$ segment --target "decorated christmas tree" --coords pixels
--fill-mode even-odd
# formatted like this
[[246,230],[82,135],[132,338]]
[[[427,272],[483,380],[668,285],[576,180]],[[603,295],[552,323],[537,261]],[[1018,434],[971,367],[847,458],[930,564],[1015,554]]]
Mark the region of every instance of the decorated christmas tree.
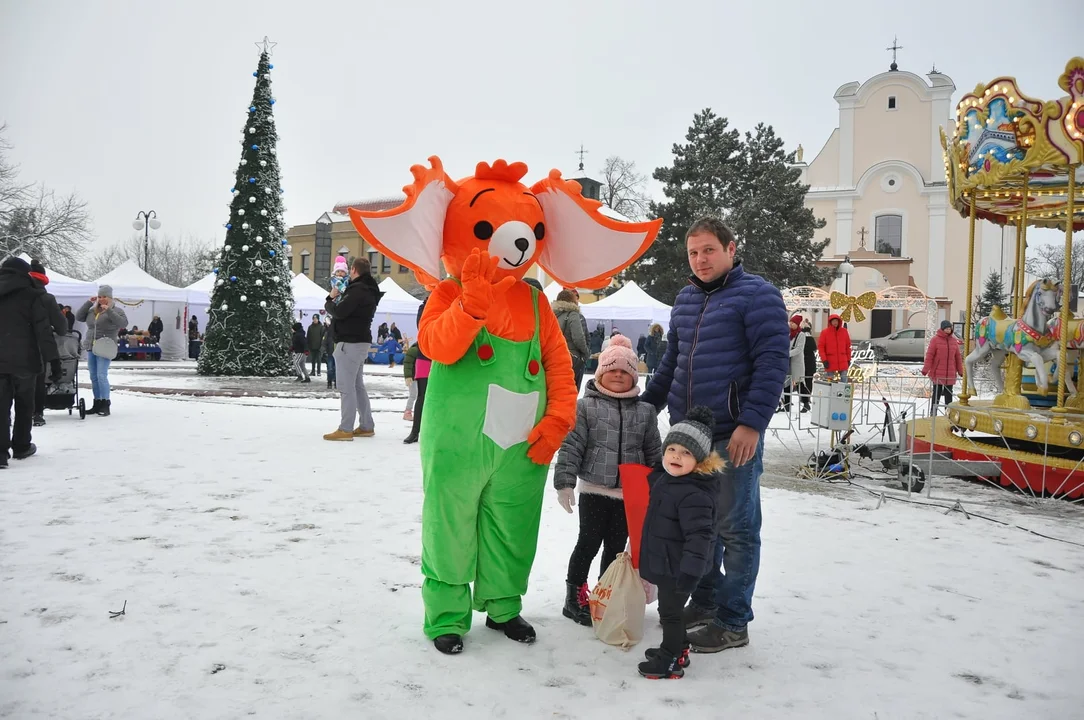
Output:
[[242,155],[233,187],[225,242],[215,268],[216,278],[198,370],[202,375],[227,375],[274,376],[291,374],[291,365],[288,354],[293,314],[293,303],[285,226],[283,220],[282,190],[276,151],[277,136],[274,123],[270,76],[273,66],[269,61],[271,44],[266,39],[262,42],[254,92],[242,136]]

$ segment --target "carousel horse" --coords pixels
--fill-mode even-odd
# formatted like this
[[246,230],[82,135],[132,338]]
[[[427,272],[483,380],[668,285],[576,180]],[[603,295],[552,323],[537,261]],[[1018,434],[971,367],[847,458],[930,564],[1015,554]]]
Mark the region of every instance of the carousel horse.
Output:
[[[1073,366],[1079,362],[1084,352],[1084,319],[1071,317],[1068,324],[1067,358],[1068,368],[1066,375],[1067,398],[1076,395],[1077,390],[1071,378]],[[1051,344],[1042,349],[1041,353],[1044,363],[1042,374],[1044,378],[1043,386],[1039,386],[1039,372],[1036,373],[1037,386],[1042,391],[1048,390],[1048,382],[1045,378],[1045,362],[1057,362],[1060,353],[1061,319],[1059,314],[1048,322],[1048,329],[1052,340]]]
[[[1042,352],[1053,340],[1048,322],[1058,309],[1059,284],[1046,278],[1033,282],[1027,289],[1023,298],[1024,310],[1020,319],[1011,318],[1005,315],[999,307],[994,306],[990,315],[979,320],[972,333],[977,347],[965,358],[968,380],[968,392],[974,395],[974,365],[988,356],[993,356],[992,363],[993,368],[1000,368],[1005,356],[1011,351],[1024,362],[1032,364],[1036,369],[1036,377],[1040,387],[1046,387],[1046,370]],[[994,379],[999,394],[1004,393],[1004,379],[1000,372],[995,372]]]

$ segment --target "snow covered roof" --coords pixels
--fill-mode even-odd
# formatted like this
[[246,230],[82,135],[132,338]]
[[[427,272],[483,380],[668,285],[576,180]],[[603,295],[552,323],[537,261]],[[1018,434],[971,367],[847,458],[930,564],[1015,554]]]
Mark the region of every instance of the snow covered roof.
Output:
[[130,259],[95,281],[96,285],[110,285],[116,298],[130,301],[147,300],[154,301],[187,302],[187,292],[183,289],[172,286],[153,277],[140,268],[135,260]]
[[405,193],[400,195],[362,199],[354,201],[344,202],[337,203],[333,208],[333,212],[345,215],[350,208],[365,211],[377,211],[390,209],[400,206],[406,199]]
[[319,223],[323,222],[332,223],[349,221],[350,219],[348,215],[332,211],[323,213],[315,222]]
[[598,209],[601,214],[612,219],[624,222],[631,222],[631,219],[605,205],[601,205]]

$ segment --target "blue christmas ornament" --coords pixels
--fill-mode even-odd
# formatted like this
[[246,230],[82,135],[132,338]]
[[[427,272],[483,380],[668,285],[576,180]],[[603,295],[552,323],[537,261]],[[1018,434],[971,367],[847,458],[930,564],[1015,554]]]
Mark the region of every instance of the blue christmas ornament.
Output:
[[256,181],[257,180],[253,177],[249,179],[249,183],[253,185]]
[[273,98],[271,98],[269,102],[270,102],[271,105],[274,105],[276,102],[277,101]]
[[236,188],[235,187],[231,187],[229,192],[232,194],[236,192]]
[[255,71],[252,73],[253,77],[258,77],[258,71]]
[[231,223],[227,223],[225,227],[228,230],[232,229],[232,225]]
[[284,248],[288,243],[286,239],[282,239],[281,244]]
[[274,67],[274,65],[273,64],[269,64],[268,67],[268,69],[273,69]]
[[259,149],[259,146],[255,144],[254,143],[251,147],[252,151],[253,149],[254,151]]
[[214,274],[216,274],[216,276],[219,272],[219,267],[218,269],[217,267],[213,269]]
[[249,112],[252,113],[254,113],[256,109],[255,106],[250,106],[249,108]]
[[275,257],[276,253],[274,250],[269,250],[269,253],[270,257]]
[[231,282],[235,282],[237,281],[237,277],[235,276],[231,276],[230,279]]

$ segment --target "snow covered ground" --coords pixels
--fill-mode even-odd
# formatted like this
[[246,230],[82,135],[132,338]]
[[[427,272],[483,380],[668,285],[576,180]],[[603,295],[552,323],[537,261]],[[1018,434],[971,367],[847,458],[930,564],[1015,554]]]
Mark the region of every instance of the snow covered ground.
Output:
[[[41,454],[0,473],[0,718],[397,718],[401,717],[572,718],[604,713],[609,717],[906,718],[1080,718],[1084,548],[937,509],[879,501],[865,492],[839,490],[835,495],[765,488],[763,558],[749,648],[694,658],[684,681],[650,682],[637,677],[635,663],[662,636],[649,607],[645,641],[628,653],[604,645],[560,615],[566,563],[578,524],[547,495],[538,555],[524,611],[540,632],[536,646],[520,646],[485,628],[479,615],[463,656],[440,656],[422,636],[419,561],[421,491],[417,446],[403,446],[402,382],[394,373],[371,379],[378,409],[376,438],[334,445],[319,438],[337,425],[337,402],[315,381],[301,390],[282,380],[281,396],[201,398],[118,391],[112,418],[84,420],[49,412],[49,425],[34,432]],[[996,502],[996,490],[985,488],[994,501],[983,513],[1076,543],[1084,542],[1080,510],[1063,502],[1053,514]],[[235,382],[176,373],[177,387],[215,389]],[[113,373],[116,384],[139,384],[142,369],[121,366]],[[161,370],[145,384],[162,388]],[[125,616],[109,617],[127,601]]]

